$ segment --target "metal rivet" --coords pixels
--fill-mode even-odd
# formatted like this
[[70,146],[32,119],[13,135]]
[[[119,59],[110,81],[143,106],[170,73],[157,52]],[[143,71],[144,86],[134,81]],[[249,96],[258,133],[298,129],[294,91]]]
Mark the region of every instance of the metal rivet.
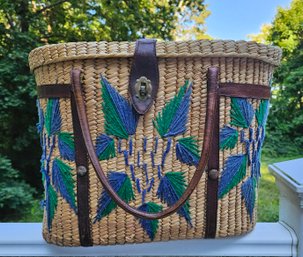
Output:
[[208,172],[210,173],[208,174],[210,179],[214,180],[218,178],[219,173],[217,169],[212,169]]
[[77,173],[79,176],[83,176],[86,175],[87,171],[87,168],[84,166],[78,166],[77,169]]

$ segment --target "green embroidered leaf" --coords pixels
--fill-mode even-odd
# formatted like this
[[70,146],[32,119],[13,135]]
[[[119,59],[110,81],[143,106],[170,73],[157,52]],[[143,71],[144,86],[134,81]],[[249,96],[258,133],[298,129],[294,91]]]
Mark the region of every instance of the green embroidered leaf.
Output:
[[223,150],[228,149],[232,149],[236,146],[238,139],[238,132],[237,130],[233,128],[228,126],[225,126],[221,129],[220,134],[220,149]]
[[[154,240],[156,233],[157,233],[159,220],[155,220],[139,219],[139,222],[144,231],[146,232],[151,240]],[[162,205],[157,204],[153,202],[148,202],[143,204],[138,208],[141,212],[142,211],[149,213],[157,213],[161,211],[162,209]]]
[[259,106],[260,107],[256,110],[256,114],[255,115],[259,126],[265,126],[268,114],[269,108],[269,102],[270,101],[262,99],[260,103]]
[[112,158],[116,156],[114,139],[104,134],[102,134],[98,136],[96,140],[96,153],[98,157],[99,160],[106,160]]
[[50,98],[49,100],[48,98],[45,116],[45,128],[47,132],[48,136],[53,135],[60,131],[61,127],[61,117],[60,110],[59,99],[57,98]]
[[231,117],[231,122],[230,124],[238,127],[247,128],[249,127],[253,118],[254,114],[254,110],[252,106],[246,99],[242,98],[231,98],[231,113],[230,111]]
[[[167,203],[168,206],[173,206],[179,199],[184,193],[187,187],[186,181],[184,176],[184,172],[168,172],[161,178],[160,183],[157,192],[158,197],[162,202]],[[189,202],[188,201],[176,212],[182,217],[184,217],[189,224],[192,225],[191,223],[190,210]]]
[[[134,199],[134,195],[131,182],[127,174],[123,172],[110,172],[108,176],[108,180],[113,189],[115,190],[121,199],[127,203],[132,200]],[[97,214],[95,218],[94,219],[94,223],[101,220],[104,217],[110,214],[117,206],[117,204],[112,199],[107,192],[104,189],[98,202]]]
[[74,138],[72,133],[66,132],[60,132],[58,135],[58,146],[61,158],[66,160],[73,161],[75,160],[75,153]]
[[221,198],[225,195],[240,182],[245,177],[246,173],[247,156],[245,155],[235,155],[228,157],[228,158],[225,163],[224,166],[221,178],[220,179],[218,194],[218,197]]
[[139,117],[132,107],[125,98],[120,95],[109,83],[104,77],[101,78],[102,92],[102,96],[103,100],[102,105],[105,121],[105,130],[106,134],[116,136],[123,139],[127,139],[129,135],[135,134],[138,118]]
[[158,113],[155,120],[152,121],[159,134],[162,138],[173,136],[184,133],[186,129],[187,117],[189,108],[191,91],[191,83],[188,81],[180,88],[178,93],[166,104],[162,111]]
[[58,202],[56,191],[54,189],[51,184],[48,184],[47,189],[46,205],[47,217],[47,221],[48,229],[50,230],[52,226],[52,221],[55,215],[56,210]]
[[72,168],[56,157],[53,162],[52,171],[52,181],[55,188],[57,192],[60,192],[61,196],[67,201],[72,209],[76,212],[77,212],[76,204],[75,199],[75,194],[74,190],[75,186],[75,182],[72,176]]
[[176,156],[178,160],[189,165],[193,165],[197,166],[200,158],[200,152],[198,148],[197,139],[191,136],[192,137],[188,137],[182,138],[177,140],[176,149]]

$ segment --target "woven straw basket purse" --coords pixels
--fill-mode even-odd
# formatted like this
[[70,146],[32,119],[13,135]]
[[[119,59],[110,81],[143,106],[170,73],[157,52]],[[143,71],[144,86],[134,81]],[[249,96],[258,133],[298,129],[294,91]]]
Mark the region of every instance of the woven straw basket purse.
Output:
[[29,62],[36,79],[38,95],[37,103],[39,118],[38,128],[42,146],[41,169],[45,190],[43,235],[47,242],[67,246],[83,246],[134,243],[180,239],[223,237],[242,234],[252,230],[256,222],[256,208],[257,192],[260,176],[260,158],[269,106],[270,83],[274,67],[279,64],[281,53],[280,48],[241,41],[215,41],[159,42],[149,39],[143,39],[136,42],[86,42],[49,45],[35,49],[30,53]]

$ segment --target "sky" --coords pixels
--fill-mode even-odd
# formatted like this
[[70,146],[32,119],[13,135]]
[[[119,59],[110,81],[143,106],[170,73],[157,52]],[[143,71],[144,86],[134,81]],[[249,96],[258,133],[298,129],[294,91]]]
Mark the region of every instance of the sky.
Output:
[[209,5],[207,9],[211,11],[210,16],[206,20],[206,25],[207,29],[206,33],[215,39],[247,40],[247,34],[257,34],[260,30],[261,25],[265,23],[270,23],[274,18],[278,5],[284,8],[289,6],[292,0],[205,0],[205,4]]

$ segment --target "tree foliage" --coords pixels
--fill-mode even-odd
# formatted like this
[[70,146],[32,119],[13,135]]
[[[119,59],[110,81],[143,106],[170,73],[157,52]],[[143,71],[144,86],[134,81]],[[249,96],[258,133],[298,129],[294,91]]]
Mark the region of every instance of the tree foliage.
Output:
[[269,35],[267,39],[270,42],[282,48],[284,53],[285,58],[292,56],[294,51],[302,44],[303,36],[303,4],[302,0],[293,0],[289,8],[282,9],[284,8],[279,7],[271,28]]
[[283,51],[283,57],[281,65],[276,71],[274,75],[272,106],[268,122],[268,137],[266,149],[272,155],[279,155],[302,154],[303,144],[303,1],[299,0],[293,0],[289,8],[284,9],[279,6],[276,16],[268,30],[263,33],[263,40],[267,42],[281,47]]
[[34,189],[28,184],[21,180],[20,179],[20,172],[12,168],[11,161],[4,157],[0,155],[0,172],[1,176],[0,187],[0,221],[8,217],[12,220],[18,219],[27,212],[30,211],[28,207],[32,206]]
[[[180,17],[192,11],[198,17],[205,13],[204,0],[195,1],[191,0],[157,0],[153,1],[143,0],[85,0],[81,1],[71,0],[18,0],[12,1],[0,0],[0,129],[0,153],[10,159],[14,171],[19,170],[18,181],[23,179],[42,192],[42,186],[40,181],[39,168],[40,148],[35,126],[37,119],[35,103],[36,98],[34,77],[30,73],[28,65],[28,53],[35,47],[48,43],[68,42],[69,41],[134,40],[141,37],[152,37],[165,40],[175,38],[175,29]],[[203,17],[198,21],[203,24]],[[10,183],[6,184],[8,191]],[[203,33],[202,29],[199,33]]]

